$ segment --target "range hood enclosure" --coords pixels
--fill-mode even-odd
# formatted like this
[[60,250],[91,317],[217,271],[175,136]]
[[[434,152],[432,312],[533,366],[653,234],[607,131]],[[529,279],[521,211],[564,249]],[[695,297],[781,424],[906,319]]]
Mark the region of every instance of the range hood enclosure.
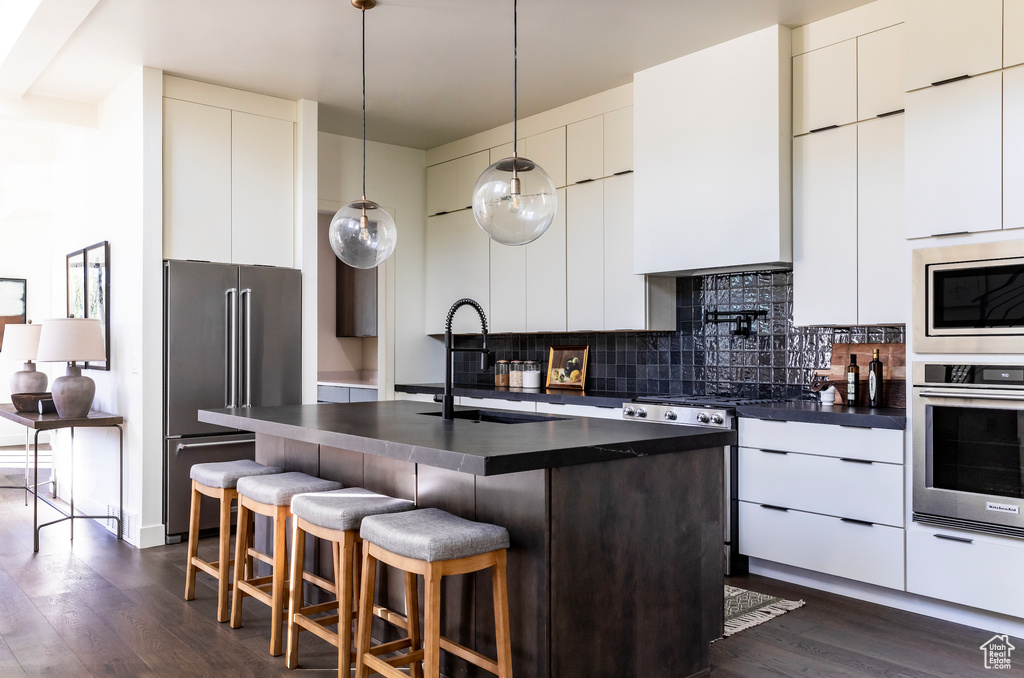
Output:
[[791,29],[774,26],[639,72],[634,76],[634,150],[635,176],[634,273],[676,275],[792,267],[791,100]]

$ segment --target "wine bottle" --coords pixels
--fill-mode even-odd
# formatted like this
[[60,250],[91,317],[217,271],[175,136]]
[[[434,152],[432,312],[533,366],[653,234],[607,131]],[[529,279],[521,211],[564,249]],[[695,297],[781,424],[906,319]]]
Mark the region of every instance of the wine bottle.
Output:
[[882,403],[883,385],[882,364],[879,358],[879,349],[873,349],[873,358],[869,365],[868,383],[869,401],[871,407],[881,407]]
[[856,359],[856,355],[851,353],[850,358],[850,363],[847,368],[847,405],[854,406],[858,404],[860,392],[859,377],[859,369]]

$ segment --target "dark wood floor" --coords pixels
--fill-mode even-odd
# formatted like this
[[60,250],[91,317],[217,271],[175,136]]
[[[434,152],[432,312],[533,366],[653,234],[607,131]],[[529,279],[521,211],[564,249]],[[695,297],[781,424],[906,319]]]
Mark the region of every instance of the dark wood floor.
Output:
[[[25,508],[21,491],[3,489],[0,493],[0,676],[227,676],[336,675],[335,649],[306,633],[302,636],[299,673],[286,670],[283,659],[269,656],[266,607],[250,602],[244,607],[243,629],[234,630],[215,621],[215,591],[212,578],[200,573],[196,601],[183,601],[185,544],[135,550],[92,521],[77,521],[73,546],[66,523],[43,529],[39,554],[32,553],[31,507]],[[712,645],[713,676],[717,678],[810,677],[854,678],[884,676],[904,678],[992,676],[983,667],[979,647],[991,633],[758,577],[731,578],[729,583],[774,595],[807,600],[807,606]],[[1004,675],[1024,675],[1024,640],[1013,639],[1022,657]],[[207,538],[202,546],[206,558],[213,559],[214,543]],[[16,484],[17,476],[0,477],[0,484]],[[55,514],[41,503],[41,513],[49,519]]]

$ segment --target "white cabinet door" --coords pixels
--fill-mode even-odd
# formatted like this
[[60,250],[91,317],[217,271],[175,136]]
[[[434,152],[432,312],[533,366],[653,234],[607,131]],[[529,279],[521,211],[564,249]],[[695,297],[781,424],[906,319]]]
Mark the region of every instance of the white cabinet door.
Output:
[[454,203],[452,209],[472,208],[473,193],[477,180],[489,165],[489,154],[487,150],[461,157],[456,160],[457,170],[457,189]]
[[568,125],[566,129],[566,179],[568,185],[598,179],[604,176],[604,116],[597,116]]
[[795,138],[793,142],[794,184],[794,242],[793,299],[794,325],[853,325],[857,323],[857,126],[845,126]]
[[163,257],[170,259],[191,259],[225,262],[231,262],[231,112],[225,109],[173,99],[164,99],[163,190]]
[[792,57],[793,79],[793,134],[798,135],[833,125],[841,125],[857,121],[857,39],[851,39]]
[[[481,305],[486,315],[490,316],[489,287],[489,262],[490,240],[477,224],[471,210],[461,210],[454,213],[455,231],[457,235],[457,280],[456,295],[452,302],[465,297],[473,299]],[[469,308],[465,308],[457,312],[453,325],[453,332],[478,334],[481,330],[480,320],[476,312]]]
[[1024,67],[1004,71],[1003,77],[1003,229],[1024,228],[1024,149]]
[[566,127],[560,127],[535,135],[526,138],[523,155],[537,164],[547,173],[554,183],[555,187],[562,187],[566,185]]
[[604,219],[604,181],[597,181],[566,187],[566,235],[567,331],[604,330],[604,252],[603,241]]
[[603,171],[605,176],[612,176],[633,170],[633,106],[623,108],[604,114],[604,156]]
[[976,75],[999,69],[1002,64],[1002,22],[1003,0],[907,0],[905,7],[907,37],[906,90],[910,91],[939,82],[965,75]]
[[646,330],[646,313],[647,309],[645,277],[633,273],[633,174],[604,178],[604,330]]
[[904,26],[900,24],[860,36],[857,40],[857,92],[858,120],[865,120],[879,115],[893,112],[904,108]]
[[904,464],[904,431],[894,429],[858,428],[799,422],[753,419],[742,416],[739,421],[739,445],[745,447],[785,451],[896,464]]
[[1002,110],[1002,74],[997,72],[937,87],[931,87],[906,94],[907,111],[905,124],[906,234],[909,238],[951,233],[997,230],[1001,228]]
[[[458,212],[428,217],[426,227],[424,309],[427,334],[443,334],[447,312],[451,306],[458,298],[459,235],[458,230],[458,217],[467,212]],[[469,312],[460,310],[460,314]]]
[[253,264],[286,267],[293,267],[294,227],[294,122],[232,111],[232,167],[231,185],[232,207],[232,263]]
[[455,209],[454,205],[458,203],[458,168],[456,159],[427,167],[426,189],[427,211],[428,216],[449,212]]
[[1024,0],[1004,0],[1003,7],[1003,67],[1009,67],[1024,63]]
[[526,332],[566,332],[566,188],[556,190],[558,201],[558,209],[550,228],[541,237],[525,246],[526,252]]
[[868,120],[858,125],[857,206],[858,222],[858,273],[857,320],[860,325],[900,324],[909,323],[909,296],[908,265],[904,232],[904,114]]
[[[491,240],[489,244],[490,252],[490,296],[489,331],[497,333],[525,331],[527,326],[527,259],[529,246],[509,246]],[[540,240],[547,237],[547,232]]]

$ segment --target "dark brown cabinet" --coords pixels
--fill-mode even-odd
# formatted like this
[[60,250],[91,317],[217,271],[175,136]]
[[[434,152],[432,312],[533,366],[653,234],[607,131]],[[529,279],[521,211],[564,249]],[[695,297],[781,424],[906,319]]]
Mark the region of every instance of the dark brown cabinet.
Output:
[[344,263],[339,259],[336,263],[336,337],[377,337],[377,269],[356,269]]

